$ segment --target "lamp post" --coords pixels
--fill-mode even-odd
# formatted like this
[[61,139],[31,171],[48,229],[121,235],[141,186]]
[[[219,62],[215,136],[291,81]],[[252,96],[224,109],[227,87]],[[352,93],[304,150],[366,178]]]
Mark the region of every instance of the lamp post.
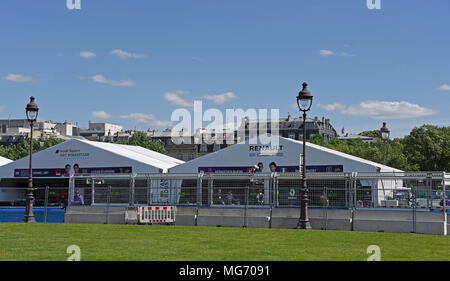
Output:
[[33,204],[34,198],[33,193],[34,189],[33,189],[32,166],[33,140],[33,127],[38,115],[39,110],[38,106],[35,102],[35,98],[30,96],[30,103],[27,104],[26,108],[26,112],[27,118],[30,123],[30,141],[29,164],[29,172],[28,185],[26,199],[26,207],[25,214],[23,220],[24,223],[32,222],[36,222],[33,211]]
[[297,103],[299,110],[303,112],[303,146],[302,169],[302,181],[300,205],[300,215],[299,220],[297,226],[298,229],[310,229],[311,227],[309,220],[308,211],[308,190],[306,180],[306,112],[310,110],[312,104],[313,98],[310,92],[307,88],[308,85],[305,81],[302,85],[303,87],[299,93],[297,97]]
[[384,143],[384,147],[383,160],[384,165],[386,165],[386,144],[389,139],[390,134],[390,130],[386,127],[386,122],[383,122],[383,125],[381,129],[380,130],[381,137]]

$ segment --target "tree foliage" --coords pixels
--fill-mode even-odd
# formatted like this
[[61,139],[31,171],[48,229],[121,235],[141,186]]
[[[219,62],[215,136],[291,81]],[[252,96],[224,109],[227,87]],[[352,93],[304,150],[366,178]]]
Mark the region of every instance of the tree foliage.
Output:
[[409,135],[404,138],[404,148],[405,154],[409,162],[417,164],[419,169],[423,171],[437,171],[439,170],[450,171],[450,127],[440,127],[429,125],[424,125],[418,128],[414,128]]
[[369,137],[376,138],[380,139],[381,137],[381,135],[380,130],[367,130],[369,131],[364,131],[358,134],[360,135]]
[[[153,140],[149,137],[143,132],[137,132],[126,141],[119,142],[120,144],[133,145],[140,146],[160,153],[167,154],[166,150],[160,143]],[[17,144],[12,147],[6,147],[0,146],[0,156],[13,160],[16,160],[25,157],[29,155],[30,143],[30,139],[26,137],[21,143]],[[64,141],[64,140],[52,137],[46,139],[44,143],[40,143],[38,140],[34,139],[33,142],[33,153],[43,150],[58,144]]]
[[[16,160],[25,157],[29,155],[30,145],[30,138],[25,138],[21,143],[17,144],[12,147],[6,147],[0,146],[0,156],[13,160]],[[41,150],[46,149],[60,143],[64,141],[64,140],[56,138],[50,137],[52,138],[47,138],[42,145],[38,140],[34,139],[32,143],[33,147],[33,153],[37,152]]]
[[[397,138],[386,142],[386,164],[391,167],[407,171],[450,171],[450,127],[441,127],[430,125],[422,125],[424,126],[414,128],[411,133],[403,138]],[[383,163],[384,147],[384,143],[379,139],[379,133],[375,130],[361,133],[361,135],[375,137],[376,141],[366,143],[359,139],[345,140],[333,140],[325,143],[321,135],[316,135],[309,140],[312,143],[352,155],[378,163]]]
[[144,148],[152,150],[163,154],[167,154],[167,150],[165,149],[163,145],[156,141],[155,141],[144,132],[136,132],[128,139],[129,140],[117,142],[120,144],[131,145],[140,146]]

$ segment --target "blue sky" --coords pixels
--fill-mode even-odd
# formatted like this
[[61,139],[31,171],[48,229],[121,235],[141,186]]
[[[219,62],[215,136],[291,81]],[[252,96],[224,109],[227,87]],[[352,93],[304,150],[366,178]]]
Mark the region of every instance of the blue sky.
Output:
[[382,10],[368,10],[365,0],[340,1],[330,0],[315,1],[297,0],[278,1],[270,0],[224,0],[159,1],[81,0],[82,10],[67,10],[65,0],[34,1],[30,0],[3,0],[0,9],[0,118],[24,118],[24,108],[30,95],[34,95],[41,109],[40,118],[77,123],[86,128],[89,120],[118,123],[128,128],[165,128],[173,110],[182,106],[190,106],[194,99],[202,99],[204,108],[233,108],[280,108],[280,116],[300,115],[293,105],[302,82],[307,81],[315,100],[310,115],[330,118],[335,130],[355,133],[370,129],[379,129],[385,121],[395,137],[406,135],[414,127],[423,124],[450,125],[450,1],[381,0]]

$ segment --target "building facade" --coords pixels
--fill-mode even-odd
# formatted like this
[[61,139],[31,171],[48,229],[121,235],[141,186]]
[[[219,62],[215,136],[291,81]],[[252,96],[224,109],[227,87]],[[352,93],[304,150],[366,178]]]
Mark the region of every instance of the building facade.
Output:
[[[150,138],[161,143],[168,152],[169,156],[185,161],[189,161],[210,153],[214,152],[229,146],[225,141],[221,143],[216,143],[210,139],[215,138],[216,134],[215,132],[208,132],[203,129],[196,130],[196,134],[186,131],[180,132],[180,138],[181,142],[172,140],[172,130],[167,129],[159,132],[154,130],[146,132]],[[224,141],[226,132],[222,132]],[[231,133],[236,134],[236,131]]]
[[86,130],[80,130],[79,132],[80,136],[81,136],[89,140],[96,141],[104,141],[109,138],[106,137],[112,137],[123,131],[123,127],[120,125],[109,123],[94,123],[90,121],[89,122],[89,128]]
[[[281,118],[277,120],[272,119],[260,120],[249,120],[248,118],[244,118],[240,127],[239,130],[238,136],[245,136],[246,139],[255,135],[266,133],[271,134],[271,133],[275,134],[276,132],[272,130],[272,123],[278,124],[278,134],[282,137],[298,140],[303,140],[303,129],[304,123],[302,117],[296,118],[289,115],[287,118]],[[329,119],[323,117],[320,121],[317,116],[312,119],[307,117],[306,121],[306,139],[309,139],[315,135],[321,135],[324,139],[325,142],[338,138],[338,134],[331,124]]]

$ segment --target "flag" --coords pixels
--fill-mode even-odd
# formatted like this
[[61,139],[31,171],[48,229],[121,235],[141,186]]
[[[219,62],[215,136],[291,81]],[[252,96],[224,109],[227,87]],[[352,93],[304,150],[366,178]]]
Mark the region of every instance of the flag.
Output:
[[341,135],[344,135],[344,126],[341,131]]

